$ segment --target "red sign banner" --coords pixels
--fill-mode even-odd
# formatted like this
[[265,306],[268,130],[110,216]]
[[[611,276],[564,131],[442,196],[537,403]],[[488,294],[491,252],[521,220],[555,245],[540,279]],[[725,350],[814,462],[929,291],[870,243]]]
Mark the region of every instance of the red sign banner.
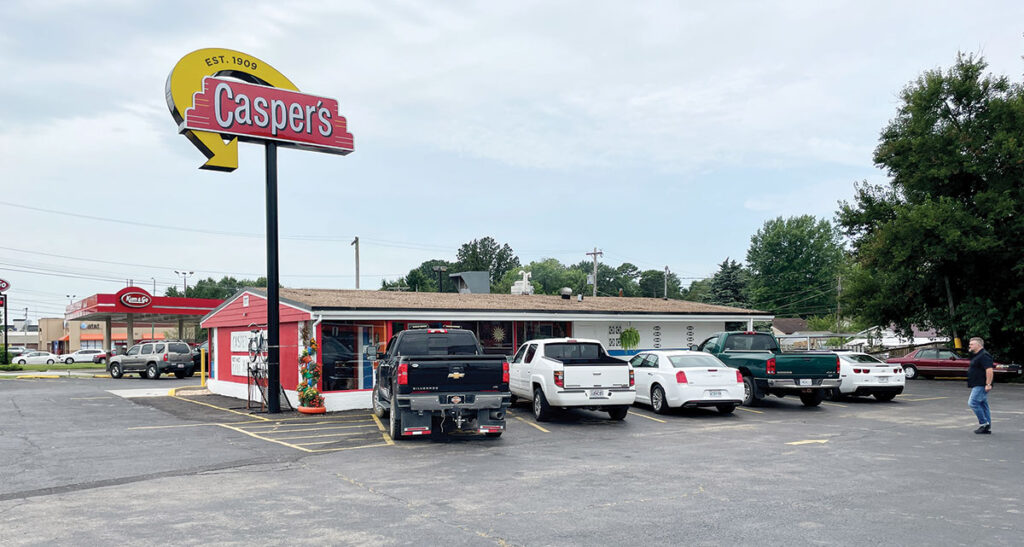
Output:
[[282,89],[207,76],[203,80],[203,90],[194,94],[193,107],[187,109],[179,131],[196,130],[236,136],[242,140],[253,141],[274,140],[285,146],[345,155],[354,150],[353,135],[347,131],[347,121],[339,113],[337,100]]
[[153,301],[153,297],[146,291],[140,288],[132,287],[127,287],[117,293],[118,300],[123,305],[130,308],[144,308],[149,306]]
[[0,292],[4,292],[10,288],[10,283],[5,280],[1,279],[0,280]]

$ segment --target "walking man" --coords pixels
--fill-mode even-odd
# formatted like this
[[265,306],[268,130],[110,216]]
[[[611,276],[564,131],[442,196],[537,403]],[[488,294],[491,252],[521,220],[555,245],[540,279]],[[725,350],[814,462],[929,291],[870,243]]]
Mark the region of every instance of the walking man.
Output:
[[969,351],[971,358],[968,373],[968,387],[972,390],[968,403],[969,407],[973,410],[977,417],[980,425],[974,432],[978,434],[991,434],[991,415],[988,400],[988,392],[992,389],[994,369],[992,356],[984,348],[984,340],[979,337],[971,337],[969,344]]

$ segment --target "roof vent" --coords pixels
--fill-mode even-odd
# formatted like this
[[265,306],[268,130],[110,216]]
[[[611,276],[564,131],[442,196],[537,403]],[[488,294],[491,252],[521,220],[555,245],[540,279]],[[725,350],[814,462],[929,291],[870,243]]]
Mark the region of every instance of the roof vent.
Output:
[[572,294],[572,289],[568,287],[563,287],[565,288],[560,289],[560,294],[562,299],[566,299],[566,300],[570,299],[570,298]]

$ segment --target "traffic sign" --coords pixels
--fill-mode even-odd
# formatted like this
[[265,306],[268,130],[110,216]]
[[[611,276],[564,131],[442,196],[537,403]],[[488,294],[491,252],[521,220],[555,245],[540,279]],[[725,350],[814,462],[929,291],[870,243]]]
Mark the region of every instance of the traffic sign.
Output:
[[1,279],[0,280],[0,292],[4,292],[9,289],[10,285],[10,283],[5,280]]

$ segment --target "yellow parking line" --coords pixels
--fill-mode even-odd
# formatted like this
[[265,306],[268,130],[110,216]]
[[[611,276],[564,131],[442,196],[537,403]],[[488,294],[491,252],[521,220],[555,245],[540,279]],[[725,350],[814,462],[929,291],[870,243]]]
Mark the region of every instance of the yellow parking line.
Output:
[[257,439],[282,445],[291,448],[307,452],[313,452],[310,450],[297,445],[261,436],[241,428],[234,427],[228,424],[215,424],[221,427],[245,434]]
[[212,408],[223,411],[251,418],[257,419],[261,421],[270,421],[270,419],[263,417],[241,412],[198,401],[193,400],[178,396],[172,396],[173,398]]
[[921,398],[917,398],[913,399],[907,398],[902,399],[902,400],[912,402],[916,402],[946,399],[950,397],[941,396],[939,397]]
[[663,420],[642,414],[631,411],[628,411],[628,414],[638,416],[644,418],[661,423],[668,423],[664,420]]
[[304,439],[319,438],[336,437],[356,435],[364,434],[364,432],[348,432],[344,433],[337,433],[318,435],[311,435],[291,437],[275,437],[279,440],[293,440]]
[[394,442],[389,435],[380,420],[375,414],[371,414],[371,416],[378,427],[386,444],[390,446],[390,445],[394,445]]
[[280,423],[284,421],[262,422],[250,429],[263,428],[275,429],[285,427],[300,427],[336,425],[353,424],[367,424],[371,423],[369,419],[364,418],[353,420],[346,419],[332,420],[302,421],[303,422],[293,421],[289,423]]
[[128,430],[151,430],[160,429],[181,428],[188,427],[211,426],[217,426],[222,425],[219,423],[199,423],[195,424],[181,424],[177,425],[157,426],[144,426],[132,427],[126,429]]
[[344,429],[361,428],[374,427],[375,425],[371,423],[367,424],[348,426],[331,426],[295,429],[273,430],[257,430],[250,428],[246,429],[258,434],[280,434],[310,431],[321,431],[333,429]]
[[518,416],[513,416],[518,420],[539,430],[545,433],[550,433],[550,431],[532,422],[526,420]]
[[785,444],[793,446],[805,445],[810,444],[824,444],[828,442],[828,440],[801,440],[803,441],[798,441],[786,443]]
[[832,406],[843,408],[846,408],[848,405],[834,403],[828,402],[823,401],[821,404],[823,405]]
[[765,412],[761,411],[746,408],[739,406],[735,409],[748,412],[762,414]]
[[349,447],[345,447],[326,449],[303,449],[304,451],[312,453],[317,453],[330,452],[352,450],[366,448],[386,446],[393,445],[393,441],[388,443],[383,443],[364,445]]

